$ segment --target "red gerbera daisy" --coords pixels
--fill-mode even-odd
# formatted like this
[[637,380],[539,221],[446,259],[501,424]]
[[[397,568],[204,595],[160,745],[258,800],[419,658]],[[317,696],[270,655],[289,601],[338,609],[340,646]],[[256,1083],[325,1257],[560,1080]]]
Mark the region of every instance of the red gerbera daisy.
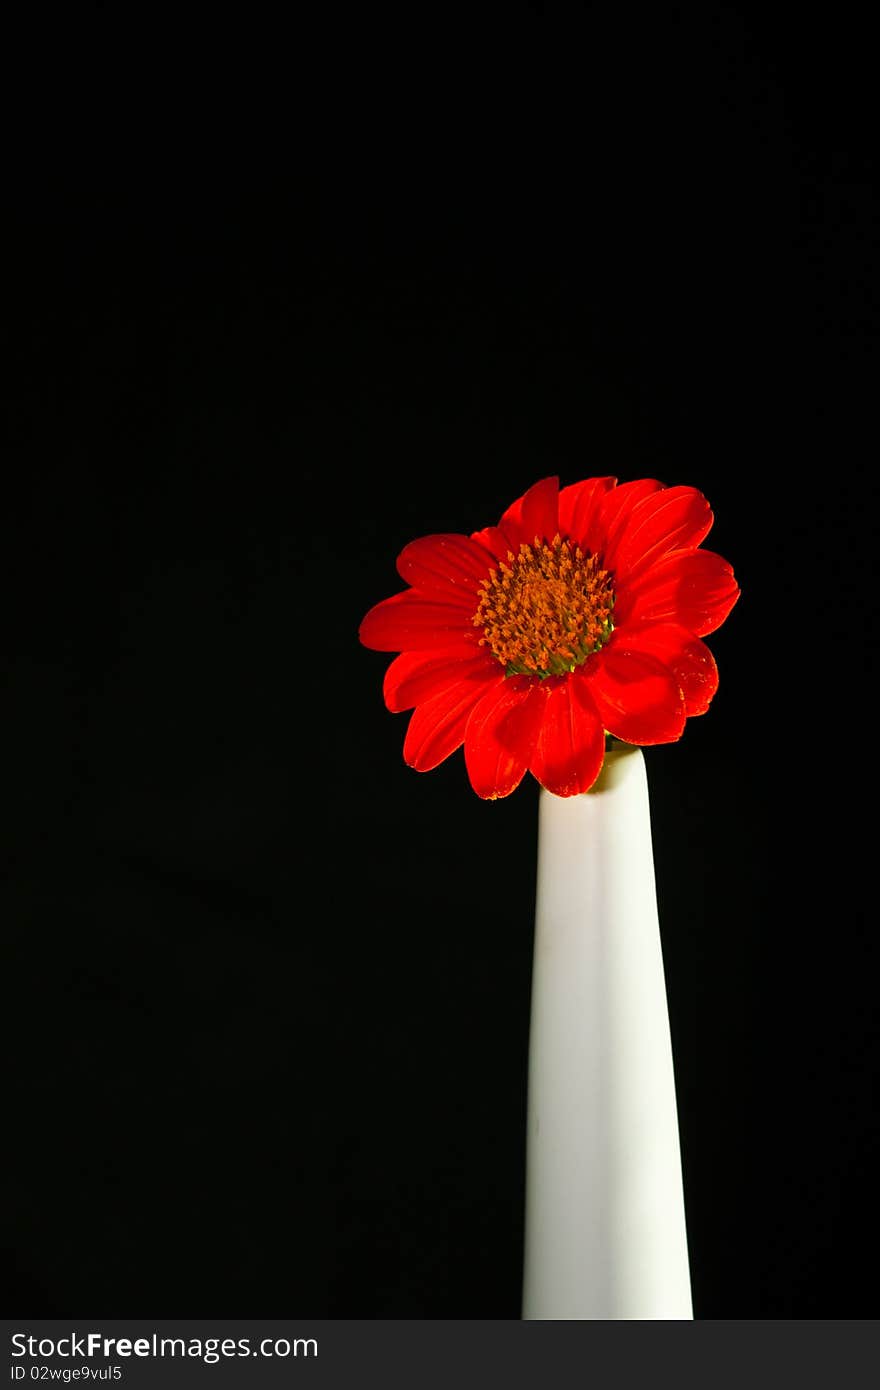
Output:
[[680,739],[688,715],[704,714],[718,686],[717,664],[701,638],[721,626],[740,594],[731,566],[717,554],[699,548],[714,520],[707,500],[697,489],[645,479],[619,485],[614,477],[591,478],[559,490],[557,477],[541,479],[506,510],[497,525],[474,533],[429,535],[407,544],[396,561],[399,574],[411,587],[373,606],[360,624],[360,641],[370,649],[398,652],[384,677],[384,701],[391,712],[412,710],[404,745],[405,762],[421,772],[435,767],[463,744],[468,777],[479,797],[493,799],[510,795],[528,770],[547,791],[564,797],[588,791],[603,767],[607,733],[632,745],[660,744]]

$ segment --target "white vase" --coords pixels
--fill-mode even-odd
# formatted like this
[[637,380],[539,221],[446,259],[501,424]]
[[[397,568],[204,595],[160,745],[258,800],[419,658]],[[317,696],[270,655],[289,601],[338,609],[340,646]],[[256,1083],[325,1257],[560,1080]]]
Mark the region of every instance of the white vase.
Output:
[[642,750],[624,745],[609,752],[597,783],[588,793],[566,798],[540,792],[536,912],[529,1052],[524,1269],[522,1315],[524,1319],[689,1319],[693,1317],[672,1052],[656,897],[647,776]]

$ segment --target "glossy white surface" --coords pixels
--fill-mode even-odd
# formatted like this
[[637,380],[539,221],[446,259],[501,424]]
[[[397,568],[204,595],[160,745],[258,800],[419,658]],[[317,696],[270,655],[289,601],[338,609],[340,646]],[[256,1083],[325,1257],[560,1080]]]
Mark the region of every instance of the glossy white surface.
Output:
[[536,917],[530,1030],[523,1311],[524,1319],[691,1319],[692,1307],[672,1055],[656,899],[647,776],[641,749],[627,748],[610,753],[594,790],[568,799],[540,793]]

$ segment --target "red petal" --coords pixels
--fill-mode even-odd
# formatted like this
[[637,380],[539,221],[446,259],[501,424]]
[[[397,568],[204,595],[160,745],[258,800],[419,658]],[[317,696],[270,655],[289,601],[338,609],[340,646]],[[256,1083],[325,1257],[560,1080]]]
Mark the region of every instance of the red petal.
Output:
[[631,585],[625,583],[617,592],[615,621],[618,625],[665,622],[678,623],[697,636],[703,636],[717,629],[729,614],[740,593],[731,565],[715,552],[700,549],[692,552],[674,552],[651,567]]
[[586,792],[594,782],[602,767],[605,751],[605,732],[595,706],[590,698],[587,684],[578,672],[570,677],[564,677],[548,693],[546,708],[537,743],[529,769],[542,786],[558,796],[569,796]]
[[683,627],[672,623],[658,623],[620,632],[620,649],[654,656],[672,673],[684,695],[687,716],[705,714],[718,686],[718,670],[713,656],[707,645]]
[[585,538],[591,531],[593,519],[603,496],[617,485],[617,478],[609,476],[589,479],[564,487],[559,494],[559,530],[563,539],[568,539],[586,549]]
[[[404,744],[404,758],[407,764],[419,771],[430,771],[463,744],[469,717],[474,707],[486,693],[487,681],[484,675],[480,680],[468,680],[452,685],[416,707],[410,719]],[[504,682],[504,671],[496,664],[498,675],[493,679]]]
[[471,540],[489,551],[498,560],[507,560],[508,556],[512,549],[510,541],[497,527],[489,527],[471,534]]
[[487,679],[503,668],[483,647],[474,654],[473,647],[462,646],[440,652],[405,652],[394,658],[387,670],[383,685],[383,694],[387,708],[392,712],[400,712],[424,702],[455,684],[480,677]]
[[613,554],[606,548],[605,557],[606,567],[612,568],[617,579],[632,579],[671,551],[693,549],[699,545],[711,529],[713,516],[707,500],[697,489],[684,486],[669,487],[644,498],[633,508],[620,533]]
[[680,738],[686,722],[684,697],[675,677],[656,657],[626,650],[615,639],[586,664],[585,675],[589,690],[605,729],[626,742],[640,745],[670,742]]
[[473,626],[466,610],[456,603],[444,603],[410,589],[379,602],[368,612],[360,624],[359,639],[366,647],[383,651],[429,650],[449,647],[469,638],[475,646],[479,641],[479,635]]
[[487,577],[495,565],[495,558],[484,548],[466,536],[457,534],[438,534],[417,539],[406,545],[397,560],[397,571],[407,583],[446,602],[459,602],[475,610],[479,600],[478,583]]
[[485,799],[497,799],[508,795],[520,784],[532,757],[546,703],[547,691],[542,683],[536,683],[528,676],[512,676],[483,696],[470,715],[465,736],[465,760],[471,784],[479,796]]
[[618,539],[629,520],[633,507],[644,498],[662,490],[664,485],[655,479],[641,479],[621,484],[603,495],[585,536],[586,549],[600,556],[608,568],[607,556],[615,551]]
[[498,527],[511,541],[511,549],[517,554],[521,543],[532,544],[537,536],[540,540],[552,540],[559,528],[558,513],[558,477],[548,477],[536,483],[504,512]]

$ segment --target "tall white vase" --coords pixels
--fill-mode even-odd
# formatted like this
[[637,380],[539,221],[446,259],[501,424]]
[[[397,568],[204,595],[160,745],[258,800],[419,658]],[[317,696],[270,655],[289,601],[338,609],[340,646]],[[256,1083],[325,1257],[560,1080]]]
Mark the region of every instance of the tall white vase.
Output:
[[656,897],[647,776],[641,749],[625,746],[608,753],[602,773],[591,792],[566,799],[540,792],[536,913],[529,1053],[523,1313],[523,1319],[688,1319],[693,1318],[672,1053]]

